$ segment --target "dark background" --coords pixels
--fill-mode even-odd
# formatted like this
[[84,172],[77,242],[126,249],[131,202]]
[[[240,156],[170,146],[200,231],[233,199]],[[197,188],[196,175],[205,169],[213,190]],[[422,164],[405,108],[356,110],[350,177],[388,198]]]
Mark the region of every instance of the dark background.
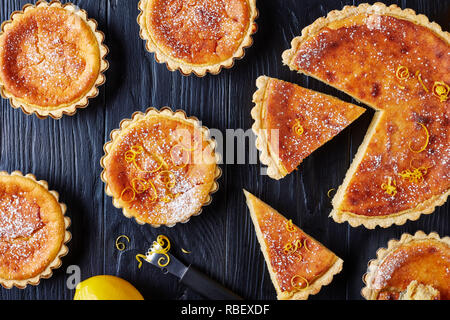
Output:
[[[247,50],[244,59],[237,61],[233,68],[201,78],[168,71],[165,66],[155,62],[153,55],[147,52],[139,35],[137,0],[82,0],[74,2],[99,22],[99,29],[105,33],[110,67],[106,74],[106,83],[101,87],[99,96],[91,100],[88,108],[79,110],[75,116],[65,116],[59,120],[40,120],[10,107],[8,100],[0,99],[0,170],[34,173],[39,179],[47,180],[51,189],[57,190],[68,207],[68,216],[72,219],[70,251],[52,277],[37,286],[28,286],[25,290],[0,288],[0,299],[73,299],[74,291],[66,287],[68,265],[80,265],[82,279],[101,274],[117,275],[129,281],[138,288],[146,299],[195,299],[199,296],[153,266],[146,264],[139,270],[132,250],[120,252],[115,249],[115,239],[124,233],[132,240],[128,247],[144,253],[158,234],[165,234],[171,239],[173,247],[171,252],[186,263],[190,263],[247,299],[275,299],[276,295],[265,264],[244,199],[242,188],[247,189],[275,208],[344,259],[344,269],[331,283],[309,299],[361,299],[362,277],[366,270],[368,261],[376,256],[376,250],[392,238],[399,238],[402,233],[420,230],[427,232],[436,231],[442,236],[450,234],[448,203],[416,221],[384,229],[367,230],[363,227],[353,228],[346,223],[338,224],[328,217],[332,207],[326,191],[340,185],[373,116],[373,111],[369,110],[348,128],[305,160],[298,170],[280,181],[261,175],[261,164],[222,165],[223,175],[219,180],[220,188],[202,214],[172,228],[142,226],[123,216],[104,192],[104,185],[100,179],[101,168],[99,162],[110,131],[118,127],[121,119],[130,117],[133,112],[146,110],[149,106],[179,108],[202,120],[206,127],[221,129],[249,129],[253,122],[250,113],[256,77],[263,74],[299,84],[318,91],[330,94],[349,102],[356,102],[344,94],[315,80],[291,71],[282,65],[281,52],[290,47],[290,40],[299,34],[303,28],[328,12],[360,1],[278,0],[258,0],[258,31],[254,37],[254,45]],[[449,30],[450,0],[388,1],[415,10]],[[0,0],[0,21],[7,20],[14,10],[20,10],[27,1]],[[190,255],[183,254],[180,247],[193,251]]]

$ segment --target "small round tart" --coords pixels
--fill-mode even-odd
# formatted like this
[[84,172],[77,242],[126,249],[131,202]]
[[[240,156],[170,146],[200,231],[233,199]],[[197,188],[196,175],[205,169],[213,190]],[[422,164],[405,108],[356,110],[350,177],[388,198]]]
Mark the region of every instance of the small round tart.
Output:
[[419,230],[415,235],[403,234],[400,240],[392,240],[388,242],[388,248],[382,248],[377,251],[377,259],[370,261],[367,272],[362,279],[366,285],[362,290],[362,294],[367,300],[432,299],[450,300],[450,279],[449,275],[450,265],[450,237],[441,238],[435,232],[428,235]]
[[64,5],[55,1],[48,3],[44,1],[39,1],[34,5],[28,4],[24,6],[22,11],[13,12],[11,19],[3,23],[0,34],[0,90],[3,97],[10,99],[11,105],[15,108],[20,108],[27,114],[35,113],[40,118],[61,118],[63,114],[71,115],[75,114],[77,108],[85,108],[88,104],[88,99],[98,94],[97,86],[103,84],[105,80],[103,73],[109,65],[104,58],[109,50],[103,44],[104,34],[96,30],[97,24],[95,20],[88,19],[86,12],[69,3]]
[[191,216],[200,214],[202,206],[209,204],[211,200],[211,196],[218,188],[217,180],[222,173],[218,165],[219,157],[215,152],[215,141],[211,139],[207,128],[201,126],[199,120],[193,117],[187,118],[185,113],[180,110],[174,112],[166,106],[159,111],[150,107],[145,113],[137,112],[133,114],[132,118],[121,121],[120,129],[111,131],[111,141],[104,146],[105,155],[101,160],[101,165],[104,169],[101,176],[106,185],[106,193],[113,197],[113,206],[123,209],[123,214],[127,217],[134,217],[139,224],[147,223],[155,227],[165,225],[170,227],[179,222],[187,222]]
[[52,274],[52,270],[61,266],[61,258],[67,254],[68,250],[66,244],[71,238],[71,234],[67,229],[70,224],[70,219],[64,216],[67,207],[58,201],[58,193],[54,191],[49,191],[47,182],[36,180],[35,176],[28,174],[24,176],[18,171],[9,174],[3,170],[0,174],[0,284],[7,289],[15,286],[22,289],[28,284],[37,285],[41,278],[49,278]]
[[155,59],[161,63],[165,63],[170,71],[179,70],[185,75],[192,73],[202,77],[208,72],[215,74],[219,73],[222,67],[229,68],[233,66],[234,59],[243,57],[245,48],[251,46],[252,42],[251,35],[256,31],[257,27],[254,21],[257,17],[256,0],[176,0],[172,1],[160,0],[140,0],[139,5],[140,13],[138,17],[138,22],[141,29],[140,34],[141,38],[147,41],[146,50],[155,53]]

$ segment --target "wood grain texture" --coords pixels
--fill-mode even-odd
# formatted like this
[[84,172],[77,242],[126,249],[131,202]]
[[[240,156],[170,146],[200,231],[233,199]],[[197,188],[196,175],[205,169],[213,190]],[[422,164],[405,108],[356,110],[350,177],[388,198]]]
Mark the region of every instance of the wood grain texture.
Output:
[[[121,119],[130,117],[133,112],[152,106],[159,108],[165,106],[182,109],[202,120],[204,125],[224,131],[228,129],[249,129],[253,123],[250,114],[256,77],[263,74],[299,84],[354,103],[348,96],[317,81],[290,71],[281,63],[281,53],[302,29],[327,12],[360,1],[278,0],[258,0],[258,31],[254,38],[254,45],[246,51],[246,56],[231,69],[222,71],[219,75],[199,78],[168,71],[165,66],[155,62],[153,55],[147,52],[139,35],[137,0],[82,0],[73,2],[99,22],[99,29],[105,33],[109,54],[110,69],[106,72],[106,83],[101,87],[99,96],[91,101],[87,109],[79,110],[75,116],[54,120],[38,120],[10,107],[7,100],[0,100],[0,170],[32,172],[40,179],[48,180],[51,189],[58,190],[71,218],[73,238],[69,245],[69,255],[63,259],[63,266],[48,280],[43,280],[39,286],[23,289],[0,289],[0,299],[72,299],[74,292],[66,287],[68,265],[80,265],[82,279],[99,274],[117,275],[132,282],[147,299],[201,299],[199,295],[179,284],[173,276],[165,275],[149,264],[138,270],[134,256],[137,251],[144,252],[158,234],[166,234],[174,245],[172,252],[186,263],[190,263],[247,299],[275,299],[276,295],[268,274],[245,203],[242,187],[247,189],[274,207],[345,260],[344,270],[332,283],[310,299],[361,299],[362,276],[370,259],[374,258],[377,249],[405,232],[413,233],[417,230],[435,231],[442,235],[450,235],[448,203],[416,221],[384,229],[351,228],[348,224],[336,224],[328,217],[331,207],[326,191],[340,185],[373,115],[372,111],[367,112],[348,128],[305,160],[297,171],[280,181],[275,181],[261,174],[261,164],[222,165],[223,175],[219,180],[220,188],[202,214],[172,228],[142,226],[124,217],[105,194],[99,175],[103,144],[109,140],[109,132],[118,127]],[[417,0],[413,1],[388,1],[404,8],[408,7],[426,15],[449,31],[450,2],[443,0]],[[0,0],[0,21],[7,20],[13,10],[20,10],[27,1]],[[120,252],[115,249],[115,238],[122,234],[128,235],[131,240],[129,251]],[[193,251],[188,256],[180,251],[181,247]]]

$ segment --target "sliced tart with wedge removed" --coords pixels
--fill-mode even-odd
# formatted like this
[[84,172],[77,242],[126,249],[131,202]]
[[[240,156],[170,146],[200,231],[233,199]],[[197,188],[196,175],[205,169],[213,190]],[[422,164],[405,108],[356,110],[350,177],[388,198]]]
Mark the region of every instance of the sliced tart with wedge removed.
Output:
[[279,179],[295,170],[301,162],[315,150],[330,140],[361,115],[365,109],[330,96],[304,88],[295,84],[264,76],[260,76],[256,82],[258,90],[254,93],[253,100],[255,106],[251,112],[254,122],[252,129],[257,136],[256,147],[261,151],[260,158],[261,162],[268,166],[267,173],[271,178]]
[[257,236],[273,283],[277,293],[277,298],[281,300],[305,300],[311,295],[318,293],[323,285],[329,284],[332,280],[334,275],[342,270],[343,261],[332,252],[300,229],[274,209],[250,193],[244,190],[252,220],[254,224]]
[[352,226],[363,225],[368,228],[387,227],[393,224],[403,225],[408,219],[415,220],[422,214],[432,213],[436,206],[444,204],[450,192],[450,53],[450,33],[442,31],[439,25],[432,23],[423,15],[418,15],[411,9],[403,10],[394,5],[388,7],[380,2],[373,5],[362,4],[357,7],[347,6],[340,11],[332,11],[324,18],[320,18],[302,31],[302,35],[291,42],[292,48],[283,53],[283,62],[292,69],[320,80],[348,94],[377,110],[375,116],[342,184],[334,197],[331,215],[336,222],[348,221]]
[[413,235],[404,233],[399,240],[389,240],[387,248],[380,248],[377,252],[377,258],[369,262],[367,273],[363,276],[363,280],[366,285],[362,290],[362,295],[369,300],[450,300],[450,237],[441,237],[436,233],[426,234],[420,230]]

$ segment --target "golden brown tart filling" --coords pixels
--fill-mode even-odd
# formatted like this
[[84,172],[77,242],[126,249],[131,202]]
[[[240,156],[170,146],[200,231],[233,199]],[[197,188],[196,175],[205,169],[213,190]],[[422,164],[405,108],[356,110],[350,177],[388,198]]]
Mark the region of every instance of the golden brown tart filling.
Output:
[[164,108],[159,112],[151,107],[146,114],[136,113],[131,120],[123,121],[120,130],[113,131],[111,135],[112,141],[105,146],[105,156],[101,162],[104,169],[102,176],[107,185],[107,193],[113,197],[113,203],[124,210],[124,214],[128,217],[135,217],[139,223],[148,223],[154,226],[158,226],[162,224],[171,226],[178,222],[185,222],[193,215],[199,214],[202,206],[209,203],[211,199],[210,194],[218,189],[216,180],[220,174],[214,149],[215,145],[213,141],[209,139],[207,129],[199,126],[198,121],[192,118],[186,119],[184,112],[173,113],[169,108]]
[[20,106],[28,113],[35,112],[42,117],[49,115],[58,118],[64,113],[73,114],[76,106],[87,106],[87,98],[97,94],[96,85],[103,83],[104,79],[100,72],[106,69],[107,63],[102,59],[106,52],[106,47],[100,45],[104,35],[95,30],[96,22],[88,21],[85,12],[76,10],[70,4],[63,6],[58,3],[50,5],[41,1],[36,7],[29,5],[24,7],[24,12],[14,13],[11,20],[4,25],[3,32],[0,36],[0,84],[3,88],[4,96],[13,100],[12,104],[16,107]]
[[256,25],[252,22],[257,17],[255,0],[175,0],[171,1],[159,0],[141,0],[140,5],[142,13],[138,19],[141,26],[141,36],[148,41],[147,48],[151,51],[156,51],[156,58],[162,62],[169,62],[168,66],[171,70],[180,68],[184,74],[192,71],[199,75],[203,75],[207,71],[214,73],[219,72],[222,65],[228,67],[232,65],[233,58],[239,58],[243,56],[243,48],[252,44],[250,36],[256,29]]
[[69,223],[64,217],[65,206],[59,203],[55,194],[48,191],[45,182],[37,182],[32,175],[23,176],[16,172],[10,175],[4,172],[0,172],[0,283],[6,287],[17,286],[22,288],[28,283],[37,284],[40,277],[50,277],[52,268],[58,267],[61,263],[59,258],[67,253],[67,247],[63,244],[70,239],[70,234],[65,230]]
[[333,11],[324,19],[319,19],[304,30],[302,37],[294,39],[292,48],[283,54],[284,62],[294,69],[323,81],[347,93],[377,110],[375,117],[344,181],[333,200],[333,217],[337,222],[348,221],[354,226],[362,224],[371,229],[377,225],[387,227],[393,223],[402,224],[408,219],[417,219],[421,213],[432,213],[436,205],[441,205],[446,201],[450,188],[449,142],[450,110],[449,90],[450,78],[449,34],[434,23],[430,23],[424,16],[415,14],[412,10],[402,10],[395,6],[387,7],[380,3],[371,6],[366,4],[355,7],[346,7],[341,11]]
[[390,300],[395,300],[409,297],[411,300],[415,295],[417,299],[435,299],[450,300],[450,279],[449,275],[450,265],[450,240],[448,237],[441,239],[434,232],[428,236],[421,232],[417,232],[415,236],[404,234],[399,241],[391,241],[387,249],[381,249],[378,253],[378,259],[373,261],[369,265],[368,273],[364,276],[367,287],[363,289],[363,294],[367,299]]
[[257,236],[269,270],[272,280],[277,292],[278,299],[307,299],[309,295],[318,293],[323,285],[329,284],[332,280],[333,276],[341,271],[343,262],[342,260],[316,240],[309,236],[274,209],[250,193],[244,190],[250,212]]

